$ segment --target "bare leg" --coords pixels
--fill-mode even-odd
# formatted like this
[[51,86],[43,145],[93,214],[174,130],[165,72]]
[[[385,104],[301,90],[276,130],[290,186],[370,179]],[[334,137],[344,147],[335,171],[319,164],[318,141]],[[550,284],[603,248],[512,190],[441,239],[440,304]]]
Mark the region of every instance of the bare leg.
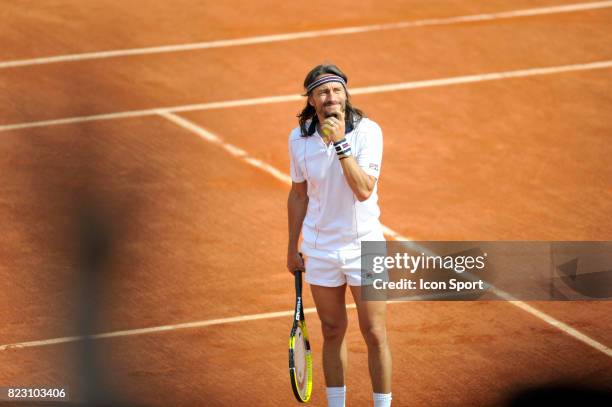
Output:
[[368,349],[368,364],[374,393],[391,393],[391,374],[392,366],[391,355],[387,340],[386,327],[386,301],[365,301],[361,299],[361,286],[350,286],[351,291],[357,306],[360,328]]
[[346,284],[339,287],[327,287],[312,285],[310,286],[321,323],[323,338],[323,366],[326,384],[327,387],[340,387],[344,386],[344,374],[346,366],[347,354],[346,345],[344,339],[347,327],[347,317],[345,301],[345,294]]

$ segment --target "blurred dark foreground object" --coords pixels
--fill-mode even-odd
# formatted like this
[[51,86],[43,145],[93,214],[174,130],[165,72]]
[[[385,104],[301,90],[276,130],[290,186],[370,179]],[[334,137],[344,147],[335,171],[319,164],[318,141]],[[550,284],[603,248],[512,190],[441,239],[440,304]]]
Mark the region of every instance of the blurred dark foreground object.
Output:
[[508,402],[504,404],[505,407],[560,406],[608,407],[612,406],[612,390],[592,388],[584,386],[568,385],[552,385],[548,386],[525,389],[519,392],[510,398]]

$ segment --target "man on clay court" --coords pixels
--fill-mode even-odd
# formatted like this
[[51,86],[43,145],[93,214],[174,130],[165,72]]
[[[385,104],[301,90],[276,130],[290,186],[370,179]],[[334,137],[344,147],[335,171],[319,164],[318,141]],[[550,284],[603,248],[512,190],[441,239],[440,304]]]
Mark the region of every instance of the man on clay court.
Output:
[[[289,240],[287,258],[287,266],[290,272],[300,269],[305,271],[305,278],[310,286],[322,327],[323,342],[323,367],[327,389],[328,407],[344,406],[346,393],[345,376],[347,357],[345,334],[347,327],[347,315],[345,303],[345,290],[348,285],[357,306],[360,329],[367,345],[369,371],[372,383],[374,407],[391,406],[391,357],[386,334],[386,301],[366,301],[361,298],[361,254],[360,241],[384,241],[377,200],[377,181],[380,173],[383,147],[382,132],[378,125],[350,103],[346,76],[336,65],[318,65],[310,71],[304,81],[307,99],[306,106],[299,115],[299,126],[292,130],[289,139],[292,185],[288,200]],[[303,239],[300,250],[306,257],[305,265],[299,253],[298,243],[301,232]]]

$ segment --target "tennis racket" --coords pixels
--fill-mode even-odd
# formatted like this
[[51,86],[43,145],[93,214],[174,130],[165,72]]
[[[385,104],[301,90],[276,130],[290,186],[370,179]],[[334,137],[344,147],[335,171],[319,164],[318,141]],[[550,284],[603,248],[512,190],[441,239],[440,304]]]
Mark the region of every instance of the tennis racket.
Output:
[[312,389],[312,357],[304,315],[302,301],[302,270],[295,270],[295,277],[296,302],[292,328],[289,341],[289,370],[291,383],[294,395],[299,402],[304,403],[308,402],[310,398]]

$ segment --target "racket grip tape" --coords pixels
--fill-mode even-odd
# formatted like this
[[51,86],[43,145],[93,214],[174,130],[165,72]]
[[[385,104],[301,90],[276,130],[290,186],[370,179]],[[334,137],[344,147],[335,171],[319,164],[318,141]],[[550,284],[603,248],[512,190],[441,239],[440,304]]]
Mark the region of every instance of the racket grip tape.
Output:
[[[296,295],[301,298],[302,292],[302,270],[300,269],[295,269],[294,275],[295,279],[295,283]],[[300,257],[303,257],[301,252],[300,254],[299,252]]]
[[301,297],[302,293],[302,271],[298,269],[297,268],[294,274],[295,280],[295,285],[296,295],[297,297]]

